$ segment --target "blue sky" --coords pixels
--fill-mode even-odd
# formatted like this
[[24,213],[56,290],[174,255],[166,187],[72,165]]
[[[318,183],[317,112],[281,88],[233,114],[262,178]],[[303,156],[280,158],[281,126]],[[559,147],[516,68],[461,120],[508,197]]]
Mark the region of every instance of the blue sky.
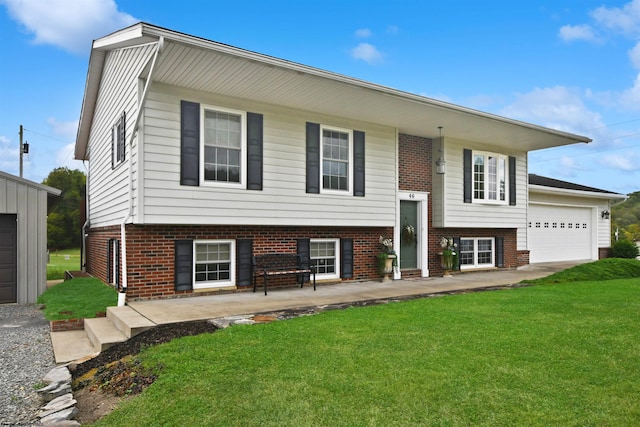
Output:
[[590,137],[594,142],[530,153],[529,172],[626,194],[640,190],[640,0],[626,1],[601,0],[487,1],[329,1],[316,2],[247,0],[243,2],[122,0],[0,0],[0,170],[17,175],[19,170],[19,124],[25,127],[24,139],[30,143],[30,153],[24,157],[24,178],[40,182],[56,167],[63,166],[85,170],[83,163],[73,160],[73,150],[87,72],[91,41],[141,20],[178,31],[468,107]]

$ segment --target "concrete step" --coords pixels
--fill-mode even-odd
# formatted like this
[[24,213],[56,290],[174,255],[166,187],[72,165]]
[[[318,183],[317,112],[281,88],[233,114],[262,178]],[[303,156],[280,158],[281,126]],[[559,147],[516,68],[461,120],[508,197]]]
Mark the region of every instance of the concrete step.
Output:
[[84,324],[85,331],[96,351],[101,352],[115,344],[126,341],[127,337],[107,318],[94,318],[90,319],[85,319]]
[[56,364],[61,364],[88,358],[95,357],[98,353],[89,339],[87,333],[82,329],[77,331],[70,331],[52,332],[50,333],[54,354]]
[[107,307],[107,317],[114,325],[118,329],[128,338],[135,336],[140,333],[155,326],[155,324],[128,306],[121,306],[117,307]]

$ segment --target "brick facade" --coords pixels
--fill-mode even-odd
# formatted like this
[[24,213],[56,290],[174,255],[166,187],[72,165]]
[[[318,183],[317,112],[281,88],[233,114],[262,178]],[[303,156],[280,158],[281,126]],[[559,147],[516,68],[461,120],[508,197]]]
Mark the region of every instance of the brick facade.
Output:
[[[378,277],[376,259],[376,255],[380,250],[379,235],[392,235],[392,228],[346,227],[279,227],[257,226],[197,226],[175,225],[127,225],[127,300],[159,298],[195,293],[192,291],[174,292],[174,240],[186,240],[253,239],[253,251],[255,255],[271,252],[297,253],[297,239],[306,238],[353,238],[354,254],[354,274],[352,280],[373,280]],[[87,239],[87,271],[104,281],[107,281],[107,253],[108,239],[120,238],[119,227],[107,227],[99,229],[90,229]],[[288,285],[295,286],[295,277],[291,276]],[[207,292],[194,291],[199,295]]]

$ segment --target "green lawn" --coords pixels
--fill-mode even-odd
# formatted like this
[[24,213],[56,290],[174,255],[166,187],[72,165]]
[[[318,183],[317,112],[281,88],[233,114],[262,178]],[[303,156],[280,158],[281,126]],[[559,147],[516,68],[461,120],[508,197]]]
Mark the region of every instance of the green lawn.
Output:
[[77,318],[94,318],[98,312],[102,312],[106,311],[106,307],[117,305],[117,292],[113,288],[106,285],[98,279],[91,277],[83,277],[69,280],[53,286],[45,291],[38,299],[38,303],[45,305],[44,314],[47,320],[55,320]]
[[640,278],[539,285],[515,289],[448,296],[336,311],[263,325],[237,326],[211,334],[179,339],[144,351],[140,356],[146,366],[157,366],[160,372],[158,380],[140,395],[131,399],[97,424],[107,426],[205,425],[216,426],[457,426],[640,425]]
[[80,249],[76,248],[77,249],[51,250],[49,254],[49,262],[47,265],[47,280],[63,279],[65,271],[80,271]]

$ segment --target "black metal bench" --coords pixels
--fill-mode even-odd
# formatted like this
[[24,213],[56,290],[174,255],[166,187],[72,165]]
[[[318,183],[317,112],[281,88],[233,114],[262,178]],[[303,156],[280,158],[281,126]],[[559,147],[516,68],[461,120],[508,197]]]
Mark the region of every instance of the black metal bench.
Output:
[[263,286],[265,295],[267,295],[267,278],[270,276],[276,276],[292,274],[298,274],[297,280],[300,284],[301,289],[304,286],[305,278],[308,274],[309,282],[313,274],[313,289],[316,290],[316,286],[315,269],[310,264],[308,260],[305,262],[300,255],[296,254],[282,253],[272,253],[268,254],[252,256],[253,293],[256,291],[256,285],[257,277],[263,276]]

